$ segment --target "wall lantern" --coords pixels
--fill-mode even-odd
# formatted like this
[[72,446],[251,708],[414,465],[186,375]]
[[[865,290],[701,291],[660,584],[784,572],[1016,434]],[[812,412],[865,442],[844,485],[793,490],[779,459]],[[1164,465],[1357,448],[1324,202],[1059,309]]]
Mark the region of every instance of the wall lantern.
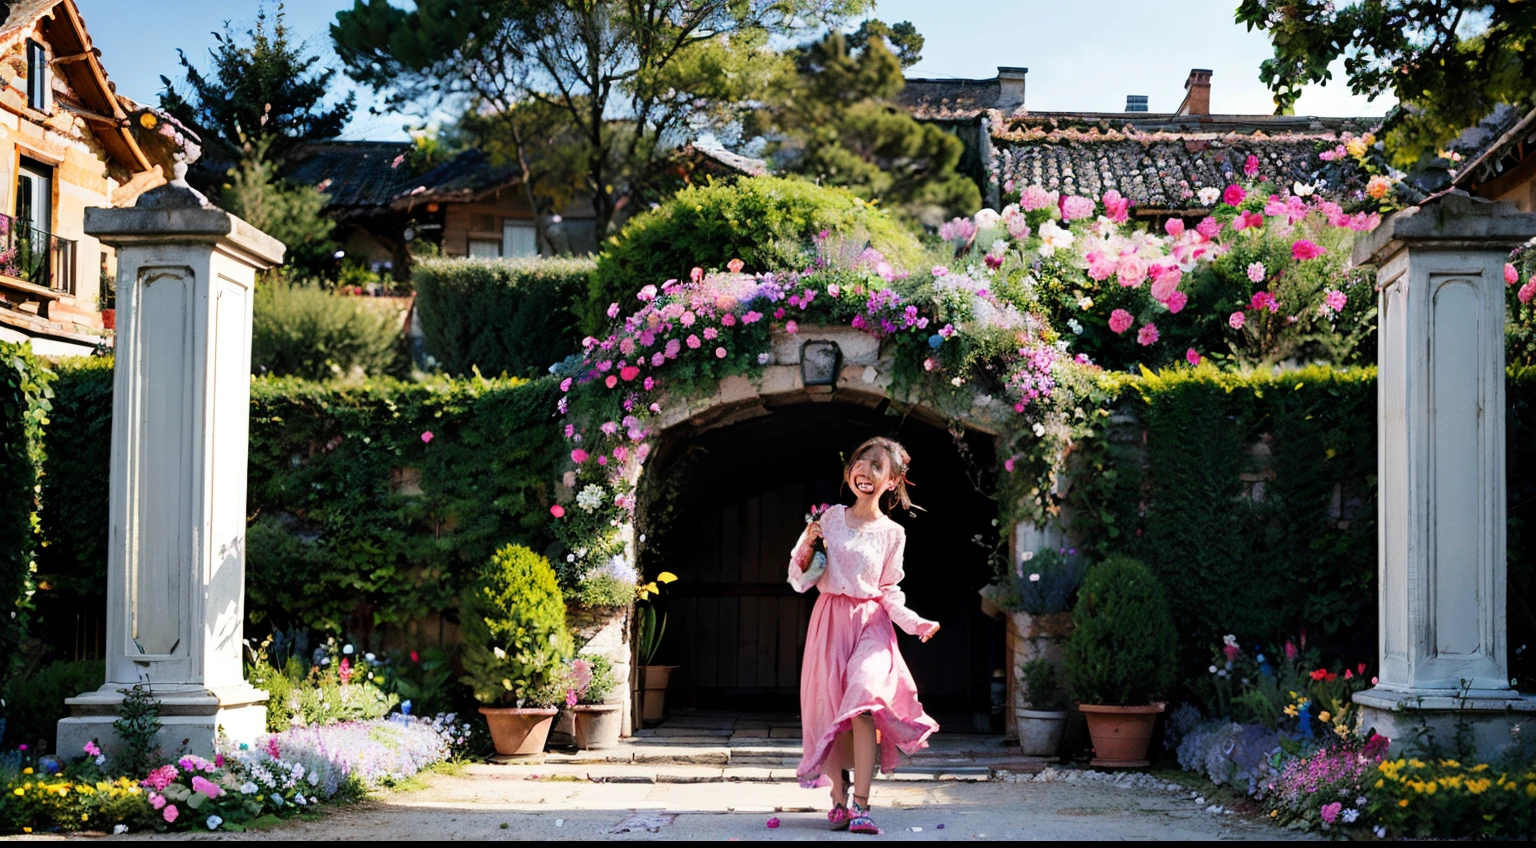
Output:
[[802,344],[800,360],[803,382],[806,387],[823,386],[835,388],[842,368],[842,354],[838,344],[832,341],[812,340]]

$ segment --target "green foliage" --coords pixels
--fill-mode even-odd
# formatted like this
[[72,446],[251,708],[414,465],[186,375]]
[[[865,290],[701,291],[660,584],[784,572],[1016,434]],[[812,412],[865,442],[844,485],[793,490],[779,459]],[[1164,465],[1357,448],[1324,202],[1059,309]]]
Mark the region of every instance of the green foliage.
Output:
[[583,655],[578,658],[588,662],[590,666],[591,679],[579,697],[579,702],[585,704],[603,704],[619,683],[614,673],[612,660],[606,655],[597,655]]
[[336,246],[330,237],[336,223],[324,213],[327,197],[315,187],[291,184],[278,176],[278,160],[270,154],[269,139],[244,145],[236,165],[228,173],[229,180],[219,192],[219,205],[281,242],[287,248],[284,258],[285,266],[307,274],[319,274],[333,267]]
[[1025,701],[1030,709],[1043,711],[1063,709],[1065,705],[1060,695],[1055,667],[1050,661],[1042,657],[1020,664],[1019,676],[1025,695]]
[[129,689],[118,690],[124,696],[117,708],[117,717],[112,726],[120,745],[111,752],[115,770],[130,777],[141,778],[149,773],[161,754],[157,737],[162,727],[161,716],[161,704],[147,684],[136,684]]
[[477,700],[488,705],[549,706],[561,698],[561,671],[572,652],[571,638],[565,626],[566,609],[553,569],[545,558],[525,547],[510,545],[497,551],[461,600],[460,618],[463,630],[463,682],[471,687]]
[[275,279],[258,283],[253,302],[252,373],[320,380],[338,377],[376,376],[400,371],[402,318],[391,308],[380,308],[372,299],[334,294],[314,285]]
[[1169,693],[1175,681],[1177,639],[1163,586],[1141,562],[1122,557],[1112,557],[1090,569],[1073,612],[1074,630],[1065,647],[1063,671],[1071,698],[1082,703],[1119,706],[1146,705]]
[[636,591],[634,584],[605,573],[595,572],[587,575],[580,582],[577,598],[583,606],[594,609],[627,607],[635,599]]
[[855,45],[864,45],[872,38],[881,39],[889,50],[896,55],[903,70],[907,69],[921,61],[921,52],[925,44],[925,38],[918,33],[914,25],[907,21],[900,22],[894,25],[888,25],[877,18],[868,18],[861,22],[859,27],[847,38]]
[[[64,700],[101,688],[105,680],[104,662],[99,660],[52,662],[29,675],[15,678],[3,695],[4,707],[0,713],[5,723],[5,738],[0,740],[5,749],[13,749],[20,744],[27,744],[32,750],[41,751],[51,748],[55,737],[57,721],[71,714]],[[65,752],[65,756],[75,756],[79,752]]]
[[1006,610],[1038,615],[1064,612],[1070,609],[1086,570],[1084,563],[1075,556],[1076,550],[1070,552],[1064,547],[1058,550],[1047,549],[1029,554],[1011,572],[998,575],[1003,590],[996,600]]
[[[836,30],[794,51],[795,75],[772,93],[755,117],[753,129],[771,138],[768,152],[778,171],[803,175],[819,184],[846,187],[867,200],[878,201],[901,221],[933,228],[955,215],[969,215],[981,206],[980,190],[972,179],[956,170],[964,150],[961,140],[937,125],[920,122],[894,102],[904,85],[905,58],[893,53],[885,38],[892,33],[879,21],[869,21],[851,38]],[[921,37],[913,30],[904,34],[921,45]]]
[[0,690],[6,685],[19,662],[34,590],[36,538],[39,532],[39,469],[44,457],[43,434],[50,420],[53,374],[32,351],[29,343],[0,342],[0,609],[10,613],[0,613]]
[[386,681],[386,687],[399,698],[402,706],[409,701],[411,715],[432,716],[453,710],[452,688],[457,685],[449,652],[434,646],[416,654],[414,658],[397,657],[393,665],[393,673]]
[[307,50],[305,43],[290,41],[283,5],[279,3],[269,29],[265,5],[259,6],[254,27],[238,37],[227,21],[222,34],[212,33],[217,45],[209,51],[212,64],[208,73],[197,70],[183,50],[177,50],[186,78],[185,93],[177,91],[170,80],[162,76],[161,106],[183,122],[197,129],[206,142],[221,142],[231,151],[239,151],[247,141],[272,143],[272,153],[279,158],[299,142],[338,137],[355,108],[355,93],[330,106],[324,102],[334,89],[336,70],[317,67],[321,58]]
[[1235,21],[1269,32],[1275,55],[1261,64],[1260,78],[1275,94],[1278,114],[1288,114],[1306,84],[1324,84],[1333,77],[1328,67],[1342,56],[1351,91],[1371,97],[1390,92],[1401,103],[1384,124],[1384,141],[1393,163],[1402,168],[1427,160],[1463,130],[1474,125],[1501,104],[1510,104],[1523,113],[1536,104],[1536,53],[1528,49],[1536,26],[1536,8],[1527,3],[1480,0],[1397,0],[1344,4],[1282,0],[1241,0]]
[[658,622],[656,611],[652,604],[645,604],[638,607],[640,618],[640,630],[638,642],[638,655],[641,666],[652,665],[655,654],[665,634],[667,618],[664,613]]
[[340,650],[334,638],[329,639],[320,664],[306,665],[296,655],[280,666],[274,664],[267,653],[272,641],[270,637],[258,645],[248,647],[249,657],[245,667],[246,679],[254,686],[268,692],[267,732],[279,733],[295,725],[307,726],[376,719],[386,716],[401,700],[396,694],[386,692],[382,685],[385,675],[383,668],[370,661],[372,655],[346,654]]
[[74,357],[55,362],[54,405],[45,433],[46,457],[43,463],[41,533],[47,544],[37,551],[39,593],[35,596],[43,616],[60,619],[86,608],[104,609],[109,537],[110,503],[107,479],[110,466],[114,361],[111,357]]
[[793,178],[755,177],[730,184],[688,188],[657,209],[632,219],[599,257],[582,323],[587,331],[596,334],[608,325],[607,308],[616,301],[625,315],[634,310],[636,293],[645,285],[659,285],[667,279],[687,279],[692,268],[723,268],[731,259],[742,259],[748,272],[798,270],[810,263],[813,239],[822,231],[857,242],[865,240],[898,268],[918,267],[923,254],[917,240],[887,215],[846,190],[826,188]]
[[499,546],[513,540],[541,548],[548,543],[548,509],[561,455],[559,432],[550,417],[559,391],[553,378],[531,383],[519,380],[436,381],[411,385],[385,380],[345,386],[276,379],[256,380],[253,385],[248,509],[253,517],[247,539],[247,593],[251,619],[285,631],[295,628],[365,634],[380,626],[400,626],[452,610],[468,579]]
[[574,309],[583,301],[594,265],[589,259],[538,259],[508,260],[442,259],[419,262],[415,268],[416,307],[427,349],[447,374],[464,375],[478,369],[480,373],[537,376],[547,372],[547,367],[580,349]]

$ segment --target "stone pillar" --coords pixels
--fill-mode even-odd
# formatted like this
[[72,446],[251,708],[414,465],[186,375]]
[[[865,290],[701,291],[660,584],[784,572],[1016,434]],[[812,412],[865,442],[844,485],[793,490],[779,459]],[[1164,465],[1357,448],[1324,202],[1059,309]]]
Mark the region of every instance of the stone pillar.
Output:
[[112,723],[124,689],[143,682],[161,703],[163,748],[173,752],[185,738],[191,751],[209,756],[221,732],[233,741],[248,741],[264,731],[267,695],[243,679],[244,572],[252,301],[256,272],[281,263],[284,245],[240,219],[214,207],[181,180],[186,166],[178,165],[177,181],[143,194],[132,208],[86,210],[85,231],[118,251],[118,334],[114,381],[105,686],[68,700],[73,715],[58,722],[58,750],[73,755],[91,738],[113,743]]
[[1439,741],[1449,745],[1457,718],[1472,722],[1482,756],[1491,756],[1509,740],[1509,724],[1536,711],[1536,699],[1526,699],[1510,688],[1506,653],[1505,308],[1503,269],[1509,250],[1536,235],[1536,214],[1519,213],[1512,204],[1473,199],[1458,192],[1397,213],[1355,246],[1354,262],[1378,267],[1379,669],[1375,687],[1354,697],[1365,710],[1367,725],[1395,740],[1408,740],[1415,725],[1426,721]]

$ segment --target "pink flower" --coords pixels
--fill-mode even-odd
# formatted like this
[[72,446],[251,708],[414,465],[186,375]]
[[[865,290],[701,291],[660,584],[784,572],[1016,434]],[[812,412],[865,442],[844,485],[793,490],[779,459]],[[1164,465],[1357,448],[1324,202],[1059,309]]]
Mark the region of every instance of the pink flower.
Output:
[[1233,222],[1234,230],[1262,228],[1264,224],[1263,216],[1259,212],[1241,213]]
[[1247,275],[1250,280],[1255,283],[1260,283],[1264,281],[1266,277],[1266,269],[1262,262],[1255,262],[1247,265]]
[[1347,297],[1342,291],[1336,290],[1329,290],[1325,295],[1325,305],[1335,313],[1341,312],[1347,302]]
[[162,812],[163,820],[168,823],[174,823],[178,817],[179,813],[177,807],[173,804],[168,804]]
[[1125,287],[1138,287],[1145,279],[1148,273],[1147,263],[1140,256],[1134,254],[1121,258],[1117,272],[1117,276],[1120,284]]
[[1123,198],[1117,190],[1111,189],[1103,194],[1102,199],[1106,216],[1115,223],[1123,223],[1128,219],[1129,199]]
[[1177,314],[1187,305],[1188,299],[1187,295],[1181,291],[1174,291],[1169,297],[1165,304],[1171,313]]
[[726,312],[721,318],[721,324],[728,327],[733,326],[737,323],[737,319],[734,313]]
[[565,378],[560,384],[560,390],[563,392],[569,392],[572,385],[572,378]]
[[150,804],[153,809],[159,810],[165,807],[167,800],[163,795],[152,792],[150,795]]
[[585,462],[588,458],[588,452],[579,448],[572,451],[570,455],[573,462],[579,465]]
[[1232,644],[1225,644],[1223,647],[1223,651],[1228,661],[1235,661],[1240,652],[1240,648],[1236,645]]
[[1256,176],[1259,170],[1259,161],[1256,155],[1251,154],[1247,156],[1243,169],[1245,175],[1251,177]]
[[691,349],[698,349],[701,345],[701,341],[698,335],[694,334],[690,334],[686,340],[687,346]]
[[1342,802],[1332,802],[1321,807],[1320,811],[1320,815],[1323,821],[1330,824],[1336,821],[1342,810]]
[[1139,330],[1137,338],[1138,343],[1143,346],[1149,346],[1158,341],[1159,333],[1155,325],[1149,322]]
[[727,355],[727,350],[723,347],[716,347],[715,354],[718,359],[724,359]]
[[1202,357],[1194,348],[1189,348],[1186,352],[1185,357],[1187,362],[1192,366],[1198,366],[1202,361]]
[[1261,291],[1254,294],[1251,298],[1250,303],[1248,308],[1253,311],[1261,311],[1266,309],[1273,314],[1278,311],[1279,305],[1273,294],[1267,291]]
[[1238,206],[1246,199],[1247,195],[1246,191],[1239,185],[1233,184],[1227,187],[1223,194],[1223,202],[1227,205],[1234,207]]
[[1185,232],[1186,226],[1185,222],[1180,218],[1171,218],[1165,222],[1164,228],[1168,235],[1177,238]]
[[1157,302],[1166,303],[1176,291],[1181,279],[1181,274],[1176,271],[1172,273],[1164,273],[1159,275],[1151,287],[1151,295]]
[[760,321],[763,317],[761,313],[754,311],[749,311],[743,315],[741,320],[745,324],[752,324]]
[[657,287],[654,285],[645,285],[637,294],[637,298],[642,301],[653,301],[657,295]]
[[773,829],[779,828],[781,823],[779,817],[770,817],[766,823],[766,828]]
[[679,317],[679,321],[683,327],[692,327],[698,318],[693,311],[686,311]]
[[[201,792],[210,798],[217,798],[224,794],[224,790],[218,785],[213,783],[200,775],[192,776],[191,782],[191,786],[194,792]],[[344,658],[343,663],[347,662]]]
[[1326,250],[1320,246],[1305,239],[1301,239],[1293,243],[1292,248],[1292,254],[1294,259],[1301,260],[1308,260],[1316,258],[1324,254]]
[[85,743],[82,750],[88,755],[94,757],[101,755],[101,751],[93,739]]
[[1063,222],[1067,222],[1092,217],[1095,210],[1094,201],[1088,198],[1072,195],[1061,197],[1060,204]]
[[614,375],[610,375],[605,379],[605,384],[608,388],[612,389],[616,386],[618,382],[618,378]]
[[841,293],[841,288],[838,284],[834,283],[828,285],[827,290],[828,295],[833,298],[838,298]]
[[727,263],[728,270],[732,273],[740,273],[744,267],[744,262],[738,258],[734,258]]
[[1109,319],[1109,326],[1112,331],[1118,334],[1124,332],[1132,326],[1134,319],[1125,309],[1116,309],[1112,313]]
[[1221,221],[1213,217],[1207,217],[1200,222],[1196,227],[1196,231],[1207,240],[1213,240],[1220,232],[1224,225]]
[[1012,473],[1015,469],[1015,459],[1011,457],[1005,461],[1004,465],[1007,472]]
[[694,283],[698,283],[704,278],[704,270],[700,267],[693,267],[690,272],[690,280]]
[[[344,657],[341,662],[338,669],[338,677],[343,686],[348,684],[352,675],[352,669],[348,658]],[[196,780],[201,779],[194,776],[194,787],[196,784]]]
[[639,368],[635,366],[628,366],[620,369],[620,375],[621,379],[627,382],[632,381],[638,377],[640,372]]
[[790,319],[785,326],[785,330],[787,333],[792,335],[798,333],[798,325],[796,321]]
[[421,435],[421,440],[425,443],[429,443],[434,439],[434,434],[430,431],[424,431]]
[[1287,640],[1284,646],[1284,654],[1288,662],[1294,662],[1300,654],[1295,643],[1293,640]]
[[565,511],[561,505],[555,504],[550,507],[550,512],[555,519],[563,518]]
[[947,339],[953,336],[957,332],[952,324],[947,324],[939,330],[938,334],[943,338]]
[[706,327],[703,332],[703,338],[706,340],[713,340],[718,337],[718,330],[713,327]]
[[1518,281],[1518,272],[1514,265],[1510,263],[1506,263],[1504,267],[1504,278],[1507,285],[1515,285]]
[[1245,323],[1245,317],[1241,310],[1233,313],[1229,316],[1228,323],[1234,329],[1242,329]]
[[1517,293],[1518,300],[1522,304],[1529,304],[1536,295],[1536,277],[1534,277],[1520,288]]

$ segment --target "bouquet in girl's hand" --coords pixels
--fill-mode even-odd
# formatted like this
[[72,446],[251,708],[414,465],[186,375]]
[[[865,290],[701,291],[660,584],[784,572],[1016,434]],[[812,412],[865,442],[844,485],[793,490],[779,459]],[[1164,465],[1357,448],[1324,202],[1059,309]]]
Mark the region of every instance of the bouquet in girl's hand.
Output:
[[[805,568],[805,574],[813,581],[818,579],[825,572],[827,561],[825,543],[822,537],[818,535],[813,544],[813,555],[811,564]],[[815,523],[819,524],[820,520],[830,508],[829,504],[824,503],[819,505],[813,505],[805,517],[808,524]]]

